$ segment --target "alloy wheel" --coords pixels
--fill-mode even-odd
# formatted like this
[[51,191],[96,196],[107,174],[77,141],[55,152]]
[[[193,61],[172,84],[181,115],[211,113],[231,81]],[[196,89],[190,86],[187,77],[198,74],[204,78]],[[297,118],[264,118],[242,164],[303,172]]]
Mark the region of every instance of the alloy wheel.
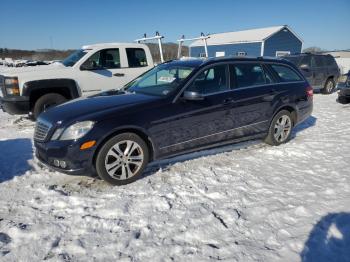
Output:
[[328,81],[327,85],[326,86],[327,92],[330,93],[333,91],[334,85],[332,81]]
[[130,178],[134,176],[138,172],[142,165],[144,161],[144,153],[140,145],[134,141],[128,140],[123,140],[111,147],[107,154],[105,158],[105,167],[107,172],[112,178],[120,180],[125,180]]
[[290,117],[286,115],[282,115],[276,122],[274,128],[274,137],[276,140],[277,141],[281,143],[285,141],[288,137],[291,131],[292,126],[292,122]]

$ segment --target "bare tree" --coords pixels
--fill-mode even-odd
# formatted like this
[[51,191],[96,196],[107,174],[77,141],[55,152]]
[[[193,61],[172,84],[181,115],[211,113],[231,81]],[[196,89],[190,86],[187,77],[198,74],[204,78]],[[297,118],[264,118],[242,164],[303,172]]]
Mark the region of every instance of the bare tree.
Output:
[[314,46],[306,48],[302,51],[305,53],[320,53],[324,51],[322,48]]

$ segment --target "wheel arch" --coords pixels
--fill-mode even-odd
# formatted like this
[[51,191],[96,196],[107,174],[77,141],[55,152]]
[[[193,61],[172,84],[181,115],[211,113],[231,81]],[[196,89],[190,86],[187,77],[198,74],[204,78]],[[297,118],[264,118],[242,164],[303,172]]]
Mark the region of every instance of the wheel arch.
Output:
[[104,137],[98,144],[94,152],[92,159],[92,163],[95,167],[97,155],[100,150],[105,143],[116,135],[124,133],[133,133],[137,135],[142,139],[143,139],[147,146],[149,150],[149,160],[151,161],[155,159],[155,152],[156,152],[153,141],[144,129],[134,126],[125,126],[114,130]]
[[57,93],[62,95],[68,99],[72,99],[76,98],[80,96],[80,91],[76,83],[73,79],[51,79],[47,80],[41,80],[29,81],[24,84],[23,87],[22,95],[29,97],[30,105],[30,109],[32,109],[36,101],[43,95],[50,93]]
[[270,125],[273,119],[280,111],[285,110],[289,111],[291,113],[293,124],[294,127],[297,122],[298,118],[297,111],[295,107],[291,105],[282,105],[276,108],[278,109],[275,110],[273,115],[270,121]]

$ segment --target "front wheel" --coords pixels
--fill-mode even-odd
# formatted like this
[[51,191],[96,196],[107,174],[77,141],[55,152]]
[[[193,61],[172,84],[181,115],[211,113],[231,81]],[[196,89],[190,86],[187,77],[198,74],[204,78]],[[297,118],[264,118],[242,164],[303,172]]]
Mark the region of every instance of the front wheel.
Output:
[[95,163],[98,176],[109,183],[115,185],[124,185],[132,182],[138,179],[142,173],[149,160],[149,150],[144,140],[134,133],[123,133],[117,135],[106,142],[98,152]]
[[292,131],[293,123],[290,112],[286,110],[283,110],[276,114],[271,123],[270,126],[269,130],[268,135],[265,140],[266,143],[271,145],[275,145],[277,146],[288,141],[290,139]]
[[49,108],[63,103],[67,101],[67,99],[63,96],[59,94],[55,93],[50,93],[42,96],[36,101],[33,110],[33,118],[36,120],[40,113],[41,113],[45,111]]

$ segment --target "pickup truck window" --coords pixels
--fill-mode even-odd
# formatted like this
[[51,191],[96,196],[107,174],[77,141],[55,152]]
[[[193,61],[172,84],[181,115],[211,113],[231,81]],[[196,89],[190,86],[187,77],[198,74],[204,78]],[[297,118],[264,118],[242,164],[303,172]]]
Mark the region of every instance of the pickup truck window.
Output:
[[120,58],[119,49],[115,48],[117,49],[106,49],[99,51],[95,53],[90,57],[84,63],[91,65],[92,65],[92,68],[99,69],[113,69],[120,68]]
[[128,63],[130,68],[143,67],[147,66],[147,60],[145,50],[141,48],[126,48],[127,57],[128,59]]
[[62,61],[62,64],[67,67],[71,67],[74,66],[75,63],[79,61],[82,57],[86,55],[89,50],[83,49],[79,49],[74,52]]
[[164,64],[166,65],[161,65],[154,68],[145,74],[128,85],[127,91],[132,92],[141,93],[151,95],[160,96],[164,96],[168,95],[171,91],[175,90],[179,86],[181,82],[187,78],[193,70],[194,68],[190,67],[186,67],[177,65],[168,65]]

